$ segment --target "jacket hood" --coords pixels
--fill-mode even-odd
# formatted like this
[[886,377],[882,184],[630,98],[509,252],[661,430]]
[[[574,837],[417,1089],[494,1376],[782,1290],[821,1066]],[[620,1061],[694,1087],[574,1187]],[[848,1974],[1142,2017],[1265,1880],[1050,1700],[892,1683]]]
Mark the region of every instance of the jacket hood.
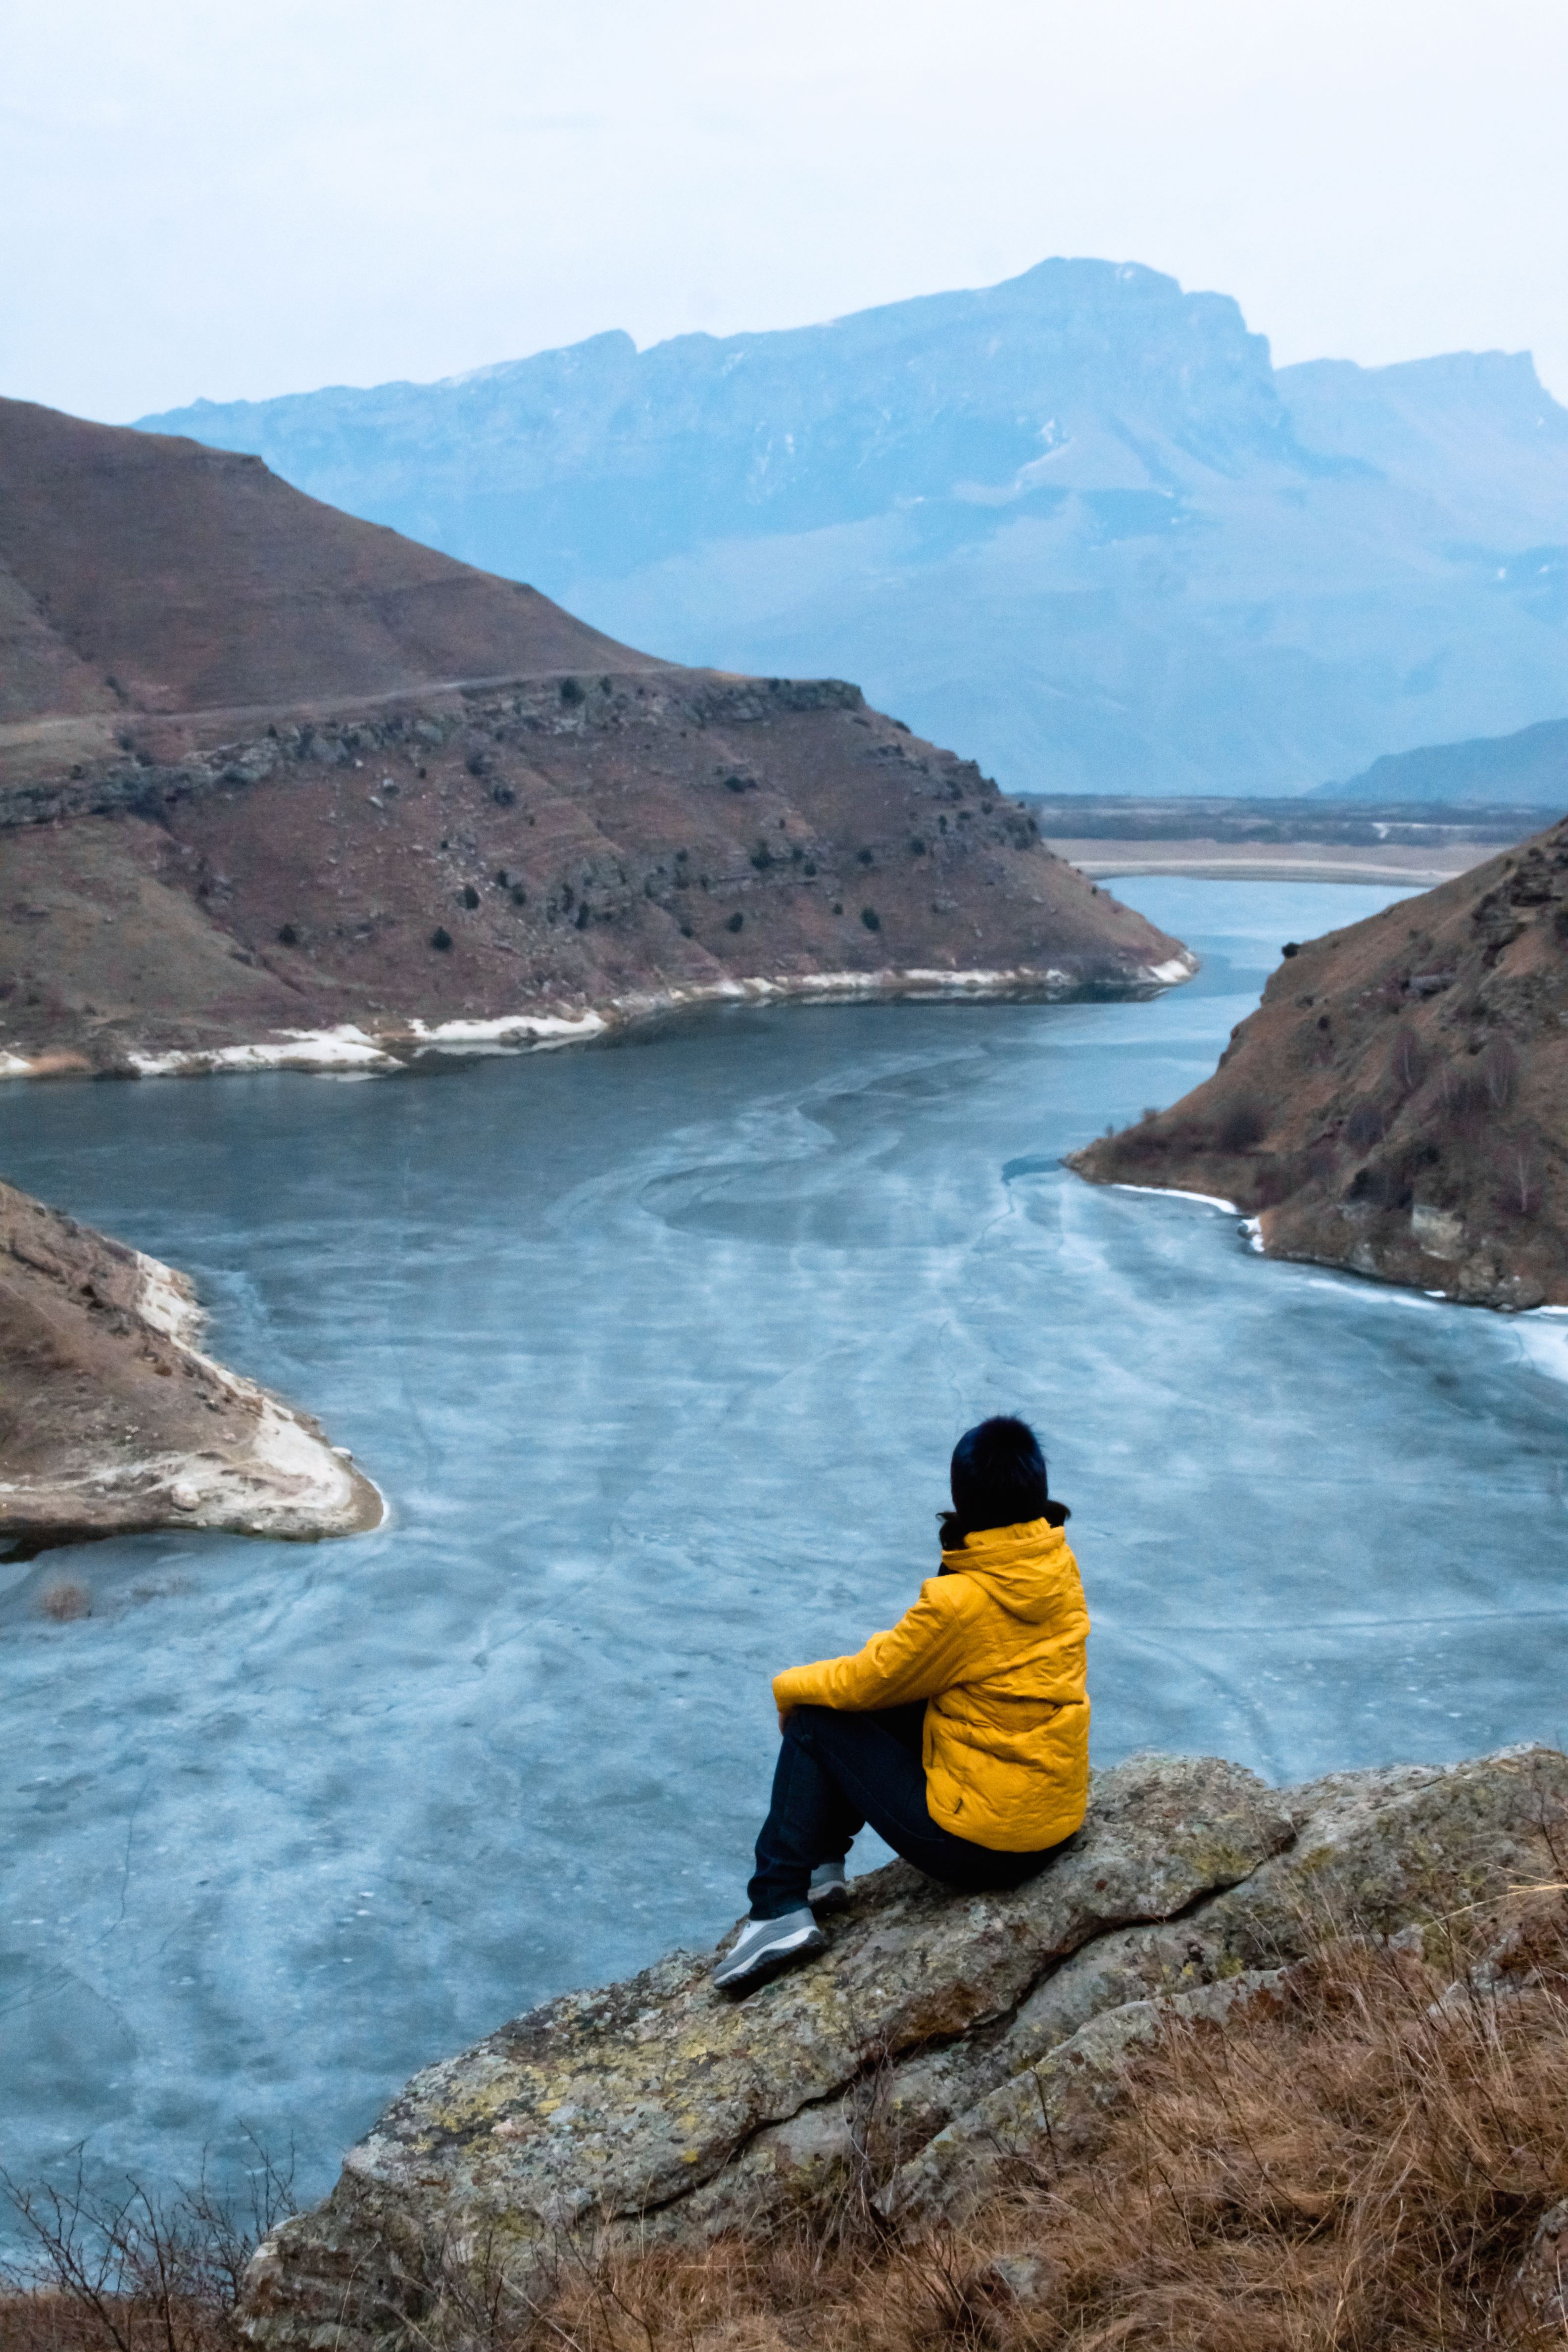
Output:
[[970,1533],[962,1548],[942,1552],[943,1573],[973,1576],[999,1605],[1024,1622],[1039,1622],[1058,1610],[1063,1579],[1077,1568],[1063,1529],[1041,1518],[1009,1527]]

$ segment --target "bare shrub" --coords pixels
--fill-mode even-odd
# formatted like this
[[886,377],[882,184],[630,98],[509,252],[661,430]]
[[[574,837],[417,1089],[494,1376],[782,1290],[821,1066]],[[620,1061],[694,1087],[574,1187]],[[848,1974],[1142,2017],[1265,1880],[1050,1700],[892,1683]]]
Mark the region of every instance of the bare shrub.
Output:
[[1489,1101],[1495,1111],[1507,1108],[1516,1090],[1520,1069],[1520,1057],[1510,1041],[1500,1034],[1492,1037],[1479,1057],[1479,1074]]
[[1345,1134],[1350,1144],[1360,1150],[1365,1150],[1382,1139],[1386,1129],[1386,1121],[1383,1110],[1375,1102],[1366,1101],[1354,1105],[1346,1121]]
[[1238,1096],[1223,1112],[1216,1131],[1217,1147],[1225,1152],[1239,1154],[1253,1149],[1267,1136],[1270,1122],[1268,1106],[1257,1096]]
[[1544,1168],[1541,1152],[1533,1138],[1526,1137],[1510,1139],[1500,1146],[1493,1160],[1497,1177],[1496,1205],[1505,1215],[1527,1218],[1539,1207],[1544,1182]]
[[1390,1069],[1394,1082],[1403,1092],[1408,1094],[1419,1085],[1426,1066],[1426,1047],[1417,1031],[1413,1026],[1404,1025],[1396,1032],[1391,1054]]
[[38,1599],[39,1612],[55,1622],[67,1622],[84,1619],[91,1614],[91,1596],[88,1587],[74,1580],[60,1579],[53,1581],[44,1588]]
[[1454,1135],[1475,1136],[1489,1124],[1491,1114],[1484,1078],[1478,1059],[1468,1056],[1445,1062],[1438,1073],[1436,1088],[1443,1126]]
[[260,2239],[292,2210],[292,2158],[281,2168],[258,2145],[244,2210],[211,2186],[203,2168],[196,2185],[160,2201],[131,2179],[121,2196],[101,2195],[88,2186],[79,2165],[69,2189],[23,2188],[0,2168],[0,2187],[32,2258],[25,2263],[0,2263],[0,2352],[237,2352],[242,2342],[235,2325],[248,2261]]
[[1396,1205],[1403,1188],[1402,1180],[1397,1171],[1385,1165],[1365,1165],[1355,1172],[1346,1194],[1346,1199],[1378,1210]]

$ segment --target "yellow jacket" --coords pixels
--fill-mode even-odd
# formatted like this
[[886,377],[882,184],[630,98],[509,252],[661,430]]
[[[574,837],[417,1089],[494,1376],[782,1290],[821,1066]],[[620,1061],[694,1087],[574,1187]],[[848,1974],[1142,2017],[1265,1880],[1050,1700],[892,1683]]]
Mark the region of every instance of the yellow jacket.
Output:
[[1060,1529],[1043,1519],[971,1534],[962,1549],[943,1552],[943,1574],[922,1583],[920,1598],[893,1629],[876,1634],[857,1654],[787,1669],[773,1679],[773,1696],[781,1712],[813,1704],[859,1712],[927,1699],[921,1750],[931,1820],[965,1840],[997,1852],[1027,1853],[1053,1844],[1080,1826],[1087,1806],[1089,1706],[1086,1686],[1087,1612],[1076,1560]]

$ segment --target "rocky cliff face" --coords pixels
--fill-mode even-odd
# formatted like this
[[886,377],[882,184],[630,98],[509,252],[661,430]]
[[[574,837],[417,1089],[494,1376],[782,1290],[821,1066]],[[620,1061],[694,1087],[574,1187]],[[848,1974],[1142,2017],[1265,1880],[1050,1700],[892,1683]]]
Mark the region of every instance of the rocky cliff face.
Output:
[[380,1068],[439,1042],[553,1042],[672,1005],[759,989],[798,992],[1146,990],[1186,977],[1193,960],[1048,851],[1031,819],[973,767],[868,709],[854,686],[687,671],[627,652],[537,596],[316,505],[247,460],[0,403],[0,684],[18,715],[0,730],[0,1074],[299,1065]]
[[1258,1217],[1258,1241],[1268,1254],[1324,1263],[1500,1308],[1568,1303],[1568,820],[1458,878],[1340,933],[1288,948],[1258,1011],[1235,1032],[1215,1076],[1172,1108],[1088,1148],[1069,1163],[1089,1181],[1194,1189],[1230,1199]]
[[378,1493],[311,1420],[205,1355],[197,1346],[203,1318],[185,1276],[0,1183],[0,1538],[33,1547],[165,1527],[217,1528],[276,1537],[311,1538],[358,1531],[378,1524],[384,1508]]
[[1552,1750],[1521,1748],[1474,1764],[1352,1772],[1279,1792],[1215,1759],[1141,1758],[1096,1778],[1085,1828],[1037,1879],[1013,1895],[965,1898],[944,1892],[900,1863],[859,1881],[822,1958],[737,2001],[711,1990],[709,1959],[679,1953],[624,1984],[554,2001],[415,2079],[355,2151],[328,2201],[281,2228],[257,2254],[245,2324],[252,2341],[270,2347],[364,2346],[413,2326],[438,2330],[447,2265],[483,2255],[519,2280],[580,2232],[599,2247],[759,2231],[868,2195],[893,2225],[914,2231],[960,2220],[1011,2179],[1092,2140],[1126,2060],[1171,2012],[1215,2021],[1279,2000],[1314,1936],[1431,1934],[1436,1957],[1447,1915],[1463,1904],[1482,1920],[1517,1886],[1553,1876],[1568,1796],[1568,1759]]

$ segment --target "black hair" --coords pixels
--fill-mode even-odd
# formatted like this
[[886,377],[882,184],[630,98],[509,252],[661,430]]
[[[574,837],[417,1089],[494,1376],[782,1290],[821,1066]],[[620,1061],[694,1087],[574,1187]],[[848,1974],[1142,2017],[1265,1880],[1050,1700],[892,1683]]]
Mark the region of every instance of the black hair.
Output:
[[1049,1499],[1046,1461],[1035,1432],[1021,1418],[998,1414],[965,1431],[953,1450],[949,1475],[953,1509],[942,1515],[944,1549],[960,1549],[968,1534],[1045,1518],[1059,1527],[1069,1515],[1065,1507]]

